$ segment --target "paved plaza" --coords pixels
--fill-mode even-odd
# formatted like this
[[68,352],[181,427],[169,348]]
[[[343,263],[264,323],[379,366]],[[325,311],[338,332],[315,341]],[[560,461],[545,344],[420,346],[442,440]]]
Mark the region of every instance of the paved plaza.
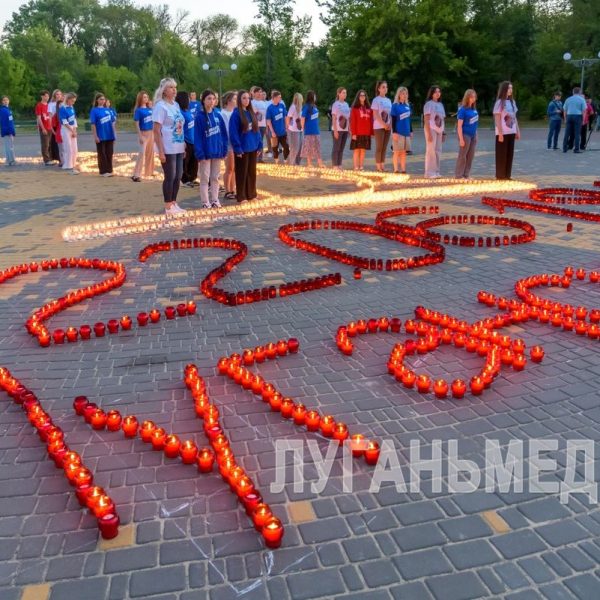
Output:
[[[25,164],[0,170],[0,269],[44,259],[78,256],[119,261],[128,271],[123,287],[69,308],[49,320],[49,330],[104,321],[194,299],[198,309],[194,315],[85,341],[42,348],[23,326],[35,309],[71,290],[100,281],[106,275],[78,269],[31,273],[0,284],[0,364],[31,389],[117,506],[122,525],[117,539],[100,540],[95,518],[82,508],[61,470],[56,468],[22,410],[0,390],[0,600],[228,600],[337,598],[423,600],[464,600],[473,598],[594,600],[600,596],[600,511],[585,493],[571,494],[561,502],[559,484],[565,480],[567,440],[600,440],[600,357],[596,340],[534,321],[508,327],[501,332],[545,348],[545,359],[518,372],[506,367],[483,395],[441,400],[405,387],[388,373],[386,363],[394,344],[416,336],[384,333],[361,336],[351,357],[337,351],[335,338],[339,325],[384,316],[411,319],[418,305],[474,323],[499,312],[476,301],[479,289],[514,299],[514,282],[529,275],[561,273],[566,265],[600,271],[597,223],[508,208],[505,215],[534,224],[538,238],[530,244],[470,248],[448,245],[444,263],[405,271],[363,270],[361,279],[353,279],[353,268],[282,244],[276,233],[282,224],[315,219],[349,220],[372,224],[378,211],[400,206],[400,202],[264,216],[113,238],[63,242],[63,227],[161,211],[160,182],[135,184],[125,177],[70,176],[54,168]],[[485,478],[473,493],[450,491],[447,460],[439,479],[423,472],[418,491],[398,490],[390,481],[370,492],[374,468],[361,459],[353,460],[353,491],[344,491],[341,449],[323,490],[314,492],[319,476],[307,442],[315,440],[324,456],[330,440],[288,421],[216,369],[218,358],[290,337],[300,340],[300,352],[250,367],[287,396],[347,424],[351,432],[394,444],[405,481],[418,466],[410,455],[411,443],[419,442],[422,462],[431,459],[440,439],[444,458],[456,439],[459,458],[484,468],[486,442],[497,440],[505,456],[510,441],[558,440],[558,449],[543,456],[558,463],[540,478],[557,490],[536,490],[526,470],[523,491],[485,491]],[[151,420],[182,438],[208,445],[183,375],[188,363],[197,364],[237,458],[286,529],[280,549],[269,549],[216,469],[208,475],[118,433],[92,430],[72,409],[73,398],[83,394],[103,408]],[[248,245],[248,257],[218,284],[226,290],[252,289],[339,272],[342,285],[233,308],[207,299],[199,292],[199,282],[231,253],[214,247],[163,253],[139,263],[140,249],[160,240],[205,237],[236,239]],[[525,130],[516,150],[513,178],[544,186],[590,187],[600,175],[600,133],[593,134],[588,151],[578,155],[546,150],[544,130]],[[296,237],[361,256],[395,259],[416,251],[386,239],[350,231],[324,230],[295,233]],[[436,378],[468,380],[482,368],[483,357],[443,345],[434,352],[406,357],[411,368]],[[288,197],[351,191],[353,185],[318,179],[279,180],[259,177],[259,188]],[[305,482],[294,490],[291,452],[287,454],[286,485],[274,492],[277,439],[303,443]],[[481,195],[454,198],[440,187],[431,198],[404,204],[440,207],[440,214],[498,214],[480,203]],[[597,284],[574,279],[569,289],[555,287],[536,291],[554,301],[596,309],[600,295]],[[482,130],[472,176],[482,178],[493,175],[493,134]],[[506,233],[491,225],[474,228],[456,224],[435,229],[441,233],[497,236]],[[423,175],[422,131],[417,131],[408,174]],[[442,175],[452,176],[457,144],[451,139],[443,151]],[[181,189],[180,204],[186,208],[200,208],[197,189]],[[37,154],[34,135],[20,138],[21,155]],[[122,133],[117,151],[134,151],[134,136]],[[405,216],[394,220],[414,226],[424,216]],[[599,462],[591,463],[595,481],[600,481]],[[526,191],[510,193],[509,198],[527,200]],[[324,134],[324,157],[331,150],[328,134]],[[91,150],[89,135],[80,146]],[[598,207],[576,206],[591,213]],[[576,472],[584,477],[583,459]]]

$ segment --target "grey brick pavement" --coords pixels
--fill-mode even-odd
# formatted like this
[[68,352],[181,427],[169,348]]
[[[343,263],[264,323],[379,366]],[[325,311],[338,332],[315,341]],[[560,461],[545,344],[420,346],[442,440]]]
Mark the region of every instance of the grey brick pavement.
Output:
[[[256,368],[286,394],[338,416],[357,431],[395,441],[406,478],[409,440],[421,440],[426,459],[433,440],[458,439],[460,457],[482,464],[486,439],[568,438],[600,438],[600,409],[596,392],[600,365],[596,343],[533,322],[511,331],[529,344],[544,344],[546,360],[520,373],[505,371],[483,397],[440,402],[406,390],[387,374],[385,360],[393,343],[391,336],[375,335],[360,339],[353,357],[339,356],[332,341],[337,326],[355,318],[388,314],[408,318],[419,303],[473,321],[491,313],[474,298],[479,288],[510,296],[515,278],[571,265],[598,268],[598,240],[594,226],[576,221],[573,234],[564,233],[566,220],[514,211],[508,213],[536,224],[539,240],[523,247],[474,250],[449,247],[444,265],[401,274],[373,273],[355,282],[349,268],[281,246],[275,229],[288,219],[266,218],[176,232],[175,237],[213,236],[234,237],[259,247],[261,260],[248,260],[224,281],[225,288],[258,287],[275,280],[341,271],[346,283],[340,287],[235,309],[208,302],[197,293],[197,283],[222,254],[213,250],[169,253],[141,266],[134,261],[141,245],[170,236],[165,234],[64,246],[50,227],[48,241],[28,254],[13,243],[16,225],[28,236],[36,236],[32,219],[64,202],[59,196],[44,200],[41,192],[23,200],[25,212],[13,201],[0,215],[3,267],[37,257],[85,254],[125,261],[129,273],[126,287],[53,318],[51,327],[101,320],[195,296],[199,315],[127,334],[44,350],[36,346],[22,328],[25,317],[42,302],[94,277],[73,271],[0,285],[0,361],[33,389],[66,433],[69,441],[117,502],[122,519],[135,527],[133,547],[99,551],[94,521],[81,511],[62,475],[45,459],[43,448],[18,409],[3,396],[0,411],[0,599],[18,599],[29,584],[49,583],[51,600],[271,598],[275,599],[333,597],[425,599],[499,598],[597,598],[600,587],[600,511],[580,496],[560,505],[557,495],[506,492],[462,494],[435,493],[427,473],[420,493],[400,493],[387,484],[376,494],[368,492],[372,468],[356,463],[355,492],[343,495],[340,464],[322,494],[292,492],[291,482],[281,494],[272,494],[268,486],[275,479],[274,439],[314,439],[272,413],[247,392],[215,373],[219,356],[291,335],[301,339],[301,353]],[[282,549],[268,551],[216,473],[201,475],[117,434],[93,432],[69,410],[74,395],[86,394],[100,405],[151,418],[169,430],[205,443],[182,380],[182,368],[194,361],[206,379],[211,397],[220,406],[236,453],[287,527]],[[544,184],[591,182],[598,159],[593,151],[578,157],[539,150],[542,133],[535,133],[519,147],[516,158],[517,173]],[[431,376],[469,377],[481,366],[480,358],[444,348],[416,359]],[[387,241],[331,232],[307,232],[306,237],[360,252],[403,253]],[[576,281],[567,293],[546,292],[561,301],[594,306],[598,291]],[[438,199],[445,212],[486,212],[476,198]],[[307,499],[317,519],[297,524],[290,517],[290,503]],[[496,509],[511,531],[495,533],[481,513]],[[476,175],[490,168],[489,139],[482,143]],[[334,215],[368,221],[376,211],[363,207]],[[70,220],[78,215],[78,192],[72,191]],[[127,182],[115,181],[115,193],[127,193]],[[564,472],[564,453],[558,452],[559,475]],[[315,468],[309,463],[305,473],[315,482]],[[106,208],[97,206],[97,218],[105,218]],[[311,213],[310,218],[329,218],[333,214]],[[83,176],[84,187],[99,183]]]

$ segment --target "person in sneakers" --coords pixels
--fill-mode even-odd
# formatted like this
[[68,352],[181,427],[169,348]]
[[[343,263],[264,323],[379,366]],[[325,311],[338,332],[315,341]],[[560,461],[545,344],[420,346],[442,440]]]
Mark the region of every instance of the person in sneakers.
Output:
[[134,109],[134,120],[138,134],[138,138],[139,150],[132,178],[133,182],[141,182],[142,168],[144,177],[151,177],[154,169],[153,135],[152,110],[149,106],[149,96],[147,92],[143,90],[138,93]]
[[195,119],[189,107],[190,103],[189,94],[184,91],[177,92],[176,100],[180,107],[185,120],[184,136],[185,142],[185,149],[182,178],[181,181],[183,185],[190,188],[194,187],[198,174],[198,162],[195,156],[194,142],[195,143],[194,137]]
[[13,115],[11,110],[9,107],[9,96],[2,96],[0,104],[0,135],[3,139],[5,152],[5,158],[7,166],[12,166],[16,164],[15,158],[14,145],[15,129]]
[[[230,143],[225,161],[224,181],[225,193],[224,198],[228,200],[236,200],[235,185],[235,168],[234,153]],[[223,108],[220,113],[225,123],[229,140],[229,122],[237,103],[237,91],[227,91],[223,97]]]
[[408,89],[404,86],[399,86],[396,92],[394,102],[391,109],[392,127],[392,136],[393,158],[394,173],[406,173],[406,157],[407,151],[411,149],[412,134],[410,122],[411,122],[411,109],[408,100],[409,96]]
[[56,142],[60,158],[59,168],[62,168],[62,163],[64,155],[63,146],[63,141],[61,133],[61,125],[59,117],[59,111],[62,104],[62,100],[58,100],[56,103],[56,110],[52,117],[51,123],[52,129],[52,134]]
[[113,167],[112,163],[115,135],[115,118],[110,108],[106,107],[106,99],[103,93],[97,93],[94,99],[93,108],[91,109],[89,118],[91,126],[92,134],[96,143],[99,174],[105,177],[113,177]]
[[163,78],[155,92],[153,106],[153,132],[155,144],[164,174],[162,189],[166,216],[175,216],[187,211],[177,205],[177,200],[183,168],[183,160],[185,148],[184,126],[185,122],[182,112],[176,101],[177,87],[176,81],[171,78]]
[[59,117],[61,124],[61,135],[63,142],[63,160],[62,169],[68,171],[72,174],[78,174],[79,172],[76,168],[78,149],[78,143],[77,138],[78,126],[74,106],[77,96],[74,92],[70,92],[64,95],[64,103],[60,106],[59,113]]
[[238,90],[237,107],[233,112],[229,124],[229,138],[234,151],[234,158],[237,202],[254,199],[257,195],[256,188],[256,172],[257,154],[262,145],[262,140],[257,119],[250,101],[250,94],[244,90]]
[[[57,103],[61,102],[63,105],[65,101],[64,95],[60,89],[55,89],[52,93],[48,106],[47,111],[51,118],[58,113]],[[61,156],[56,138],[53,134],[51,137],[49,150],[50,156],[50,164],[56,160],[61,168],[63,161],[63,156]]]
[[269,133],[271,140],[271,146],[274,160],[278,163],[279,153],[279,145],[283,150],[283,160],[286,161],[290,152],[287,140],[286,122],[287,112],[284,104],[281,100],[281,93],[274,89],[271,96],[273,100],[267,109],[266,116],[266,120]]
[[194,146],[200,177],[200,196],[203,208],[221,208],[218,197],[219,189],[219,179],[222,160],[227,156],[228,140],[226,125],[221,115],[215,110],[216,96],[212,90],[207,89],[202,92],[201,99],[202,110],[197,112],[194,130]]
[[42,157],[44,164],[48,166],[53,164],[52,163],[50,152],[50,145],[52,137],[52,116],[48,111],[49,92],[47,90],[43,90],[40,94],[40,100],[35,107],[35,112],[38,130],[39,131]]

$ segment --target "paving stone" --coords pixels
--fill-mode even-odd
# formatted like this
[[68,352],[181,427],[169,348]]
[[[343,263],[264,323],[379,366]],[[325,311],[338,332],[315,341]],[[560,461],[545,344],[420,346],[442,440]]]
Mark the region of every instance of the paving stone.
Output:
[[452,570],[451,565],[439,549],[431,549],[422,551],[411,553],[395,557],[392,559],[403,578],[408,580],[450,572]]
[[575,594],[577,598],[584,600],[590,598],[594,598],[598,593],[598,581],[593,575],[588,573],[569,578],[564,581],[564,583],[568,589]]
[[550,544],[555,547],[575,542],[589,537],[589,533],[576,523],[571,520],[565,520],[554,524],[544,525],[536,528],[536,532]]
[[380,551],[371,537],[357,537],[352,539],[343,541],[342,545],[349,559],[353,562],[359,562],[380,557]]
[[478,515],[472,515],[470,516],[454,519],[447,519],[439,522],[439,526],[448,537],[453,541],[461,541],[481,537],[492,535],[492,531],[486,522]]
[[500,557],[487,540],[476,540],[458,544],[446,545],[443,550],[453,564],[458,570],[462,570],[491,564],[500,561]]
[[315,588],[310,582],[314,580],[315,574],[310,572],[304,573],[293,573],[287,577],[287,583],[292,597],[296,600],[301,600],[344,593],[345,589],[344,584],[337,569],[320,569],[318,572],[319,584]]
[[432,524],[421,524],[392,531],[392,536],[401,550],[405,552],[443,544],[447,541],[445,537],[437,526]]
[[52,587],[50,600],[63,600],[66,598],[84,598],[87,600],[104,600],[108,590],[109,578],[105,577],[98,577],[55,583]]
[[428,579],[426,583],[433,593],[436,598],[447,600],[466,600],[474,598],[478,598],[486,595],[486,590],[474,573],[458,573],[456,574],[439,576]]
[[531,554],[543,551],[546,547],[542,540],[532,530],[521,530],[492,538],[491,541],[506,559],[512,559]]
[[106,553],[104,570],[105,574],[128,572],[157,566],[157,561],[158,547],[155,545],[145,545],[143,546],[117,550],[112,550]]
[[523,559],[518,562],[519,565],[536,584],[546,583],[555,579],[555,575],[551,571],[540,558],[533,557]]
[[130,596],[136,598],[162,593],[180,591],[185,589],[186,580],[185,569],[183,565],[178,565],[131,573],[129,590]]

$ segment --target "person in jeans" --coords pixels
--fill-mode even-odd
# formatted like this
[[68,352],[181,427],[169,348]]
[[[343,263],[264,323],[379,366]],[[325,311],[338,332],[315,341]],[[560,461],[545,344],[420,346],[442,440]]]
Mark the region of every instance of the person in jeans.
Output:
[[12,166],[16,164],[14,146],[15,128],[13,115],[11,110],[9,107],[9,96],[2,96],[0,102],[0,135],[4,141],[5,158],[7,166]]
[[226,125],[220,113],[215,110],[217,100],[214,91],[207,89],[202,92],[201,99],[202,110],[198,111],[195,118],[194,135],[194,144],[195,156],[198,162],[198,169],[200,177],[200,196],[203,208],[222,208],[218,198],[219,188],[219,179],[222,161],[227,156],[228,146],[228,137]]
[[553,149],[557,151],[558,139],[562,124],[563,106],[561,99],[562,95],[560,91],[554,93],[553,98],[550,102],[547,109],[547,113],[549,124],[549,128],[547,142],[547,149]]
[[426,145],[425,164],[425,178],[437,178],[441,177],[440,170],[440,164],[442,148],[442,144],[445,138],[445,110],[441,100],[441,87],[434,85],[429,88],[423,110],[424,129]]
[[94,99],[94,103],[89,117],[93,136],[96,143],[99,174],[105,177],[113,177],[113,167],[112,162],[115,137],[115,118],[113,112],[106,105],[106,99],[103,93],[97,93]]
[[48,103],[50,96],[49,92],[47,90],[43,90],[40,94],[40,101],[35,105],[35,110],[37,125],[40,137],[41,151],[43,161],[45,165],[49,166],[53,164],[50,152],[50,146],[53,133],[52,126],[52,116],[48,111]]
[[268,107],[266,113],[266,120],[269,136],[271,140],[271,149],[274,160],[277,164],[279,157],[279,146],[283,151],[283,161],[285,162],[289,156],[290,150],[288,145],[287,136],[286,123],[287,111],[284,104],[281,100],[281,93],[277,90],[273,90],[271,94],[271,103]]
[[237,107],[233,112],[229,122],[229,138],[234,151],[235,174],[236,184],[236,196],[237,202],[253,200],[257,196],[256,185],[256,172],[257,154],[262,145],[262,140],[257,119],[250,101],[250,94],[245,90],[238,90]]
[[177,204],[177,197],[180,187],[180,182],[183,170],[183,158],[185,149],[184,128],[185,121],[180,108],[176,101],[177,87],[175,80],[168,78],[163,78],[155,92],[153,106],[153,131],[155,143],[164,174],[162,189],[166,215],[170,217],[187,212]]
[[479,117],[476,105],[477,95],[474,89],[467,89],[463,97],[462,102],[457,114],[457,131],[459,142],[459,151],[455,171],[455,178],[469,178],[471,168],[477,142],[477,130]]
[[385,169],[385,157],[391,133],[391,111],[392,101],[386,96],[388,89],[387,81],[377,81],[375,88],[375,96],[371,104],[371,108],[373,116],[373,130],[376,144],[375,155],[376,170],[382,173]]
[[332,167],[335,169],[342,169],[343,155],[349,134],[350,114],[350,107],[346,101],[347,93],[346,88],[338,87],[336,94],[336,99],[331,108],[333,145],[332,150]]
[[497,95],[497,99],[493,109],[496,136],[495,149],[496,179],[501,180],[511,180],[515,141],[521,138],[517,118],[518,109],[513,97],[513,84],[509,81],[504,81],[500,83]]
[[574,153],[580,153],[580,142],[581,130],[583,119],[583,115],[587,109],[586,101],[581,94],[581,87],[574,87],[572,91],[572,95],[565,101],[563,109],[566,123],[565,132],[563,139],[563,152],[566,153],[572,142]]

